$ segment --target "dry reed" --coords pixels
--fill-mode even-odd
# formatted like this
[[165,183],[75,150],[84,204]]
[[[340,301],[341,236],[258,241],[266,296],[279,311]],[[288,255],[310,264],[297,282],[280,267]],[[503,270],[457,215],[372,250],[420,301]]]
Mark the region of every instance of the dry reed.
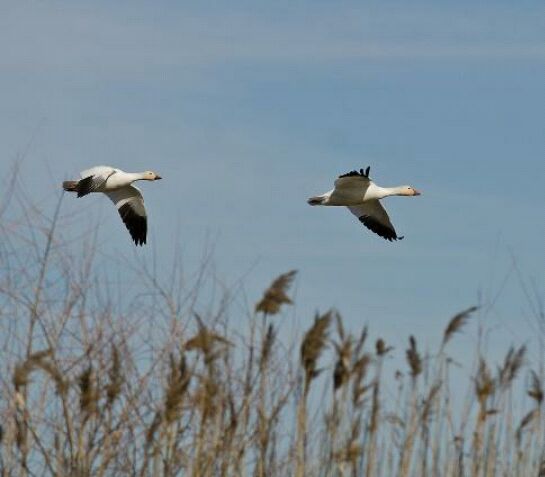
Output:
[[[0,311],[2,379],[0,383],[0,475],[111,476],[325,476],[446,476],[539,475],[543,474],[544,394],[543,368],[535,365],[526,346],[511,347],[497,369],[478,347],[475,370],[464,370],[473,390],[465,412],[458,412],[453,405],[452,359],[445,350],[476,310],[474,306],[454,316],[447,324],[435,352],[421,353],[421,343],[411,336],[405,354],[409,372],[390,371],[390,363],[403,357],[380,337],[369,346],[367,328],[350,332],[337,311],[317,314],[305,333],[295,338],[293,347],[281,322],[268,324],[267,316],[283,313],[283,306],[293,303],[288,293],[297,272],[291,271],[276,278],[252,311],[240,306],[236,293],[229,289],[219,299],[209,292],[218,283],[205,258],[201,270],[192,277],[184,275],[179,261],[167,278],[145,263],[127,258],[130,269],[144,279],[142,288],[134,291],[110,280],[95,263],[94,243],[87,233],[73,241],[59,233],[59,224],[83,219],[60,213],[57,205],[52,217],[20,196],[17,202],[21,214],[0,205],[4,220],[0,227]],[[88,240],[83,250],[76,244]],[[337,337],[329,338],[334,326]]]

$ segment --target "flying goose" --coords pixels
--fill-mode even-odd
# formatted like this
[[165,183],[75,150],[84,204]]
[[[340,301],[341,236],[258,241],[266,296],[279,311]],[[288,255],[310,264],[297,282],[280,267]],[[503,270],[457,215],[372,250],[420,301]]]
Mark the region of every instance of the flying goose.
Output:
[[71,192],[76,192],[78,199],[93,192],[103,192],[115,204],[122,219],[136,245],[142,245],[146,243],[147,227],[147,216],[141,191],[131,184],[135,181],[140,180],[156,181],[162,178],[154,172],[150,171],[130,173],[108,166],[97,166],[80,172],[80,181],[63,181],[63,190]]
[[319,196],[309,198],[308,203],[313,206],[321,205],[326,206],[347,206],[351,213],[355,215],[368,229],[389,241],[401,240],[404,236],[398,236],[392,224],[386,211],[378,200],[385,197],[397,195],[402,196],[417,196],[421,193],[410,186],[389,187],[385,188],[376,185],[369,177],[370,166],[366,170],[352,171],[338,177],[334,184],[334,189]]

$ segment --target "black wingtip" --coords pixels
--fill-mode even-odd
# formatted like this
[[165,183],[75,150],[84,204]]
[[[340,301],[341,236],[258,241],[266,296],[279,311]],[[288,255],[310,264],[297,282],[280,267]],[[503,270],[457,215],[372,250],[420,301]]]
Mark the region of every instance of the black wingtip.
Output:
[[128,203],[117,209],[136,246],[142,246],[146,243],[147,231],[147,221],[146,217],[138,215],[131,207]]
[[146,239],[144,238],[138,237],[134,237],[133,235],[132,239],[136,247],[137,246],[144,246],[146,243]]
[[379,221],[372,217],[368,215],[363,215],[359,217],[359,220],[364,226],[384,239],[390,242],[401,240],[405,237],[402,236],[397,236],[397,235],[394,229],[386,226]]
[[80,198],[94,191],[93,184],[93,180],[94,176],[89,176],[78,181],[75,187],[75,189],[77,193],[77,197]]
[[369,178],[370,166],[368,166],[364,171],[363,167],[358,170],[354,170],[344,174],[340,175],[339,178],[350,177],[358,176],[362,177]]

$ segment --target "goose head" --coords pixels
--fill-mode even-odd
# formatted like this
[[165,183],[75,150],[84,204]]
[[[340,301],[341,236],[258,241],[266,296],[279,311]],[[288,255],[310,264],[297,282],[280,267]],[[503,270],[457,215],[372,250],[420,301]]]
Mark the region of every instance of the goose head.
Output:
[[143,174],[143,180],[146,180],[153,181],[162,179],[163,178],[156,173],[152,171],[145,171]]
[[411,186],[407,185],[400,187],[400,194],[398,195],[407,196],[418,196],[422,194],[418,190]]

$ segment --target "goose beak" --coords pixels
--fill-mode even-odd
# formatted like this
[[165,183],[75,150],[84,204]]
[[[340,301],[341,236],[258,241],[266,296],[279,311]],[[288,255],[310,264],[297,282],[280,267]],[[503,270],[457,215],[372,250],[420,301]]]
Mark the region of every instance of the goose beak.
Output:
[[157,175],[156,175],[154,180],[160,180],[163,178],[161,176]]
[[412,190],[414,190],[414,194],[412,195],[417,196],[421,195],[421,192],[415,189]]

